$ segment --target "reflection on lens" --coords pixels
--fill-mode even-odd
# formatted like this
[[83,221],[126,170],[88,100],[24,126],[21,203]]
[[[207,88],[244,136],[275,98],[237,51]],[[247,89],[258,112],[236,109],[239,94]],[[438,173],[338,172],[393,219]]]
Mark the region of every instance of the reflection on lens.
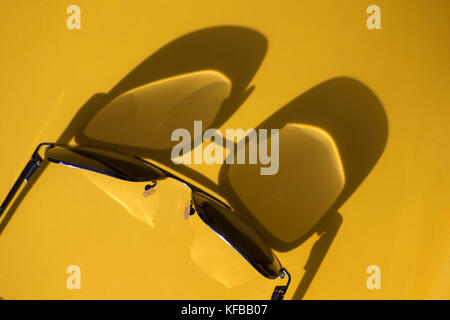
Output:
[[48,160],[56,163],[93,171],[129,181],[146,181],[164,178],[165,176],[162,172],[148,163],[136,157],[99,148],[75,146],[61,145],[48,147],[46,154]]
[[224,206],[214,199],[201,192],[193,191],[193,201],[200,218],[234,248],[254,267],[263,275],[269,278],[277,278],[281,273],[281,266],[277,258],[269,247],[264,241],[239,215]]

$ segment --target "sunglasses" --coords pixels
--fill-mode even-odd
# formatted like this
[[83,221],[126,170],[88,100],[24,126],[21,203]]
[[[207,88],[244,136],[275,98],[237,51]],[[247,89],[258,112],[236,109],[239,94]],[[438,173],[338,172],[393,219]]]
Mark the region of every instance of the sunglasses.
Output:
[[[201,220],[207,225],[220,237],[238,252],[261,274],[269,279],[284,278],[287,274],[288,278],[287,286],[276,286],[272,295],[271,300],[282,300],[288,288],[291,279],[290,275],[280,262],[272,250],[253,228],[252,228],[227,204],[208,193],[175,175],[141,158],[109,150],[93,147],[64,145],[49,143],[41,143],[36,149],[32,156],[0,207],[0,218],[24,181],[28,182],[43,160],[71,167],[89,170],[123,180],[137,182],[151,182],[145,186],[145,193],[155,187],[158,181],[170,178],[180,181],[191,189],[191,202],[187,213],[191,215],[197,213]],[[44,159],[38,154],[42,146],[46,146]]]

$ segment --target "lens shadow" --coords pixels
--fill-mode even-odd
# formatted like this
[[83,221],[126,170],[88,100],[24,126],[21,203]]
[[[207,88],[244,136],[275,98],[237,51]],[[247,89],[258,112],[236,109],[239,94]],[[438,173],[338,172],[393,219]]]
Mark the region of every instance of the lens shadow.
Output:
[[[107,93],[98,93],[92,96],[78,111],[55,143],[68,144],[73,138],[79,144],[106,148],[156,160],[170,167],[175,168],[175,164],[170,160],[170,150],[165,150],[134,147],[123,144],[107,142],[90,138],[85,133],[86,128],[90,122],[106,105],[125,92],[156,81],[188,73],[205,70],[214,70],[223,74],[230,82],[232,86],[228,96],[221,104],[220,108],[209,127],[219,127],[233,114],[252,92],[255,87],[248,87],[266,54],[268,45],[266,37],[260,33],[249,28],[234,26],[219,26],[198,30],[180,37],[169,43],[151,55],[121,80]],[[16,211],[19,205],[49,164],[44,161],[35,173],[32,180],[26,184],[6,212],[0,224],[0,235]],[[205,186],[214,187],[215,183],[205,177],[186,167],[176,166],[177,170],[186,175],[198,180]],[[112,129],[115,123],[110,123]],[[160,121],[168,120],[165,118]]]
[[[312,173],[298,167],[304,163],[300,149],[295,160],[283,158],[286,153],[282,148],[296,149],[306,145],[292,139],[284,144],[280,133],[280,149],[279,172],[284,172],[280,181],[273,185],[273,176],[259,176],[258,168],[247,164],[233,165],[223,165],[219,175],[219,193],[225,197],[236,211],[240,213],[257,231],[270,246],[279,251],[289,251],[300,245],[314,234],[320,236],[313,246],[306,264],[304,268],[305,272],[294,294],[292,299],[302,299],[307,291],[341,226],[343,218],[338,211],[369,174],[382,154],[388,140],[388,120],[382,104],[373,92],[360,81],[345,77],[340,77],[323,82],[297,97],[259,125],[257,129],[281,129],[290,124],[301,124],[316,127],[326,131],[333,139],[340,156],[340,160],[345,177],[345,183],[341,191],[329,208],[310,229],[304,227],[313,220],[299,201],[296,207],[295,202],[308,188],[302,190],[302,179],[316,175],[326,183],[327,175],[320,172],[321,166],[316,164],[310,166]],[[270,200],[276,193],[284,195],[284,199],[295,199],[286,206],[279,204],[275,209],[271,206],[256,206],[257,210],[250,210],[249,205],[253,203],[242,195],[261,201]],[[314,211],[320,215],[318,208],[314,208],[314,202],[326,201],[330,199],[316,194],[306,209]],[[323,155],[309,153],[307,156],[323,164]],[[242,166],[236,173],[253,172],[253,175],[231,174],[236,166]],[[237,189],[245,190],[251,185],[251,194],[243,192],[238,194]],[[296,171],[302,172],[304,177],[297,175]],[[273,221],[271,224],[261,222]],[[248,153],[248,142],[246,148]]]
[[[138,146],[118,141],[95,139],[86,134],[86,128],[91,120],[110,102],[125,92],[160,80],[191,73],[208,70],[221,73],[229,82],[231,87],[227,97],[223,94],[221,103],[211,120],[205,121],[208,125],[203,126],[203,130],[220,127],[242,104],[252,92],[255,87],[248,87],[266,54],[268,43],[264,35],[252,29],[235,26],[220,26],[196,31],[183,36],[171,42],[153,54],[116,85],[109,93],[96,97],[81,108],[63,135],[61,140],[67,141],[68,137],[75,137],[76,142],[80,144],[102,147],[124,152],[143,157],[150,158],[193,178],[201,179],[200,183],[210,186],[214,185],[211,181],[199,175],[194,171],[188,168],[175,165],[171,160],[170,148]],[[202,120],[202,114],[210,117],[211,109],[208,96],[209,91],[190,101],[190,105],[195,102],[195,111],[184,110],[182,120],[189,121],[191,126],[194,120]],[[175,117],[169,112],[162,117],[150,120],[154,123],[148,125],[168,127],[167,123],[178,123],[181,117]],[[157,104],[152,109],[162,109],[168,107],[163,104]],[[117,122],[110,122],[110,130],[114,130]],[[172,90],[168,95],[177,95],[176,90]],[[170,134],[165,139],[170,140]]]
[[[321,83],[293,100],[259,125],[257,129],[281,129],[291,123],[304,124],[325,130],[333,139],[339,152],[346,180],[342,190],[328,206],[329,209],[320,214],[326,217],[326,212],[336,212],[368,175],[383,152],[388,136],[388,124],[386,115],[380,101],[368,87],[355,79],[340,77]],[[252,175],[253,182],[248,180],[250,176],[246,175],[233,174],[233,170],[239,172],[255,170],[255,165],[243,164],[235,165],[231,164],[223,166],[219,175],[220,194],[225,197],[236,211],[243,215],[246,220],[254,226],[271,247],[279,251],[293,250],[310,236],[312,232],[305,232],[304,224],[310,222],[302,219],[307,216],[301,203],[292,203],[285,207],[282,203],[275,209],[271,206],[258,206],[256,211],[249,208],[250,200],[242,198],[242,192],[238,194],[239,184],[252,187],[252,194],[261,199],[270,199],[274,193],[282,193],[286,199],[301,199],[302,185],[306,172],[299,176],[293,173],[303,169],[300,162],[281,157],[286,153],[281,148],[297,149],[302,143],[291,139],[287,145],[280,140],[280,154],[279,167],[284,180],[276,184],[276,191],[273,187],[273,176]],[[322,188],[326,186],[328,176],[322,174],[323,166],[317,165],[320,158],[315,160],[317,168],[311,167],[323,181]],[[324,196],[315,194],[316,202],[324,201]],[[279,230],[283,230],[289,237],[280,236]],[[295,223],[289,218],[294,215],[298,218]],[[304,159],[309,154],[301,155],[301,150],[297,150]],[[272,220],[272,225],[262,222]],[[236,166],[242,166],[242,169],[236,170]],[[308,191],[310,187],[308,184],[304,191]],[[312,149],[305,149],[310,153]],[[315,209],[310,206],[309,210]]]

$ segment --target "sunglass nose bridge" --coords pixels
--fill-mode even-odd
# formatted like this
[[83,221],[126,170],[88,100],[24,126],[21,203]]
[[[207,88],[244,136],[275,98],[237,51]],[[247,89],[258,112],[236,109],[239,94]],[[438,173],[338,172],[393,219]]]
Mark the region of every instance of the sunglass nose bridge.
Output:
[[145,187],[145,190],[143,194],[144,197],[147,197],[159,189],[159,186],[157,186],[157,181],[151,181],[149,185],[148,183]]

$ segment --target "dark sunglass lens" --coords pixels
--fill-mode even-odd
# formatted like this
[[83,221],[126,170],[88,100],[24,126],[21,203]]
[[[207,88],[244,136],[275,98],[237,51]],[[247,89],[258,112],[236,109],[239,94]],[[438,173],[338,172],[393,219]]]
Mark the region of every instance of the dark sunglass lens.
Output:
[[238,214],[222,205],[216,200],[200,192],[193,191],[193,201],[201,219],[233,247],[251,264],[262,274],[269,278],[277,278],[282,272],[282,268],[277,258],[274,254],[269,246],[265,242]]
[[154,180],[165,176],[162,172],[148,163],[138,158],[128,155],[103,149],[91,147],[72,146],[64,145],[57,145],[48,148],[46,152],[47,159],[52,162],[89,170],[108,175],[118,178],[131,181],[145,181]]

